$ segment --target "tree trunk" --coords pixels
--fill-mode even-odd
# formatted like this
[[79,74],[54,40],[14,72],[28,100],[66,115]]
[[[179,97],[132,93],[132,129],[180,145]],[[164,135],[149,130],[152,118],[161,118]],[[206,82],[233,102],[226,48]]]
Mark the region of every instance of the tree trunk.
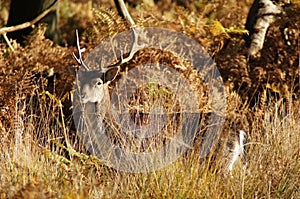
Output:
[[251,56],[259,56],[259,52],[263,47],[264,42],[267,31],[271,23],[273,23],[276,19],[276,17],[282,13],[282,10],[280,6],[276,5],[270,0],[255,0],[250,10],[248,15],[247,20],[245,27],[249,31],[249,35],[246,39],[246,44],[248,48],[248,55]]

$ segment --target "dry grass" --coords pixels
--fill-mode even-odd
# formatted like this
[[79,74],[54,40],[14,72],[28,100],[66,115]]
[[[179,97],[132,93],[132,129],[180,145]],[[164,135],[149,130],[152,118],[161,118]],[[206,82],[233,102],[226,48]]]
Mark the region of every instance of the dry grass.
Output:
[[[229,12],[236,1],[223,1],[205,6],[199,3],[193,9],[204,12],[197,14],[184,10],[167,9],[163,7],[156,13],[149,12],[148,0],[144,7],[137,8],[138,12],[131,10],[139,25],[148,25],[171,28],[184,33],[202,43],[209,52],[216,54],[216,61],[222,70],[228,101],[228,111],[223,133],[225,137],[231,133],[243,128],[249,136],[247,147],[248,162],[247,169],[243,169],[241,164],[236,164],[232,174],[223,172],[224,164],[222,149],[215,149],[220,155],[199,159],[196,150],[192,150],[169,166],[157,171],[145,173],[126,173],[109,168],[95,157],[88,155],[80,139],[76,136],[71,115],[71,91],[74,79],[68,68],[76,63],[70,55],[74,47],[59,47],[44,39],[38,30],[28,46],[22,47],[14,43],[15,53],[10,53],[5,43],[1,44],[0,64],[1,68],[0,75],[0,118],[0,198],[167,198],[300,198],[300,104],[296,89],[294,94],[277,92],[260,83],[269,79],[254,72],[248,76],[244,74],[246,65],[239,59],[241,55],[231,57],[233,53],[240,53],[243,42],[240,38],[233,38],[224,50],[218,54],[219,49],[215,48],[216,41],[209,37],[204,37],[205,31],[201,24],[194,24],[195,19],[217,18],[227,27],[240,27],[245,21],[245,5],[249,5],[248,0],[236,5],[236,12]],[[122,20],[116,19],[119,29],[104,30],[92,18],[90,11],[84,12],[82,19],[79,13],[69,13],[66,7],[61,20],[66,30],[74,32],[74,21],[84,28],[94,23],[93,30],[89,29],[84,35],[86,44],[91,47],[97,45],[104,37],[103,31],[109,35],[122,30],[125,28]],[[251,77],[253,88],[258,90],[254,95],[257,101],[254,105],[241,96],[251,96],[243,86]],[[299,76],[299,68],[295,68],[297,61],[294,56],[299,56],[299,44],[295,52],[290,51],[290,58],[293,62],[287,73],[295,77]],[[52,68],[55,74],[54,81],[42,73]],[[89,8],[92,4],[83,2],[81,8]],[[105,1],[104,7],[112,7],[109,1]],[[145,94],[154,95],[150,87]],[[96,12],[95,19],[100,20],[101,16]],[[175,20],[178,13],[181,17],[179,22]],[[280,65],[272,62],[274,69]],[[68,14],[72,14],[72,20],[68,20]],[[277,78],[276,72],[271,78]],[[68,4],[64,1],[62,8]],[[277,46],[279,52],[282,46]],[[267,60],[260,60],[260,64]],[[163,12],[167,18],[162,17]]]
[[[299,185],[300,155],[299,151],[300,135],[300,110],[296,101],[286,109],[281,100],[267,104],[263,115],[257,116],[253,125],[248,150],[249,160],[247,170],[241,169],[238,163],[232,175],[221,173],[214,169],[208,169],[211,163],[207,160],[199,164],[196,154],[192,153],[189,157],[185,156],[181,158],[173,164],[161,170],[148,173],[136,174],[125,173],[111,169],[105,166],[95,158],[75,152],[70,148],[66,150],[58,143],[65,138],[62,131],[68,131],[66,127],[61,126],[62,118],[58,113],[60,109],[54,101],[52,105],[45,105],[46,101],[40,101],[45,113],[48,112],[48,121],[43,117],[38,118],[17,114],[16,128],[5,132],[1,132],[1,178],[0,194],[1,198],[21,197],[26,198],[36,193],[36,198],[46,198],[50,197],[59,198],[125,198],[129,197],[138,198],[235,198],[299,198]],[[31,135],[42,135],[49,137],[47,142],[41,142],[42,137],[35,137]],[[53,127],[51,124],[51,120],[59,121]],[[216,165],[217,169],[223,165]],[[44,127],[39,127],[42,122]]]

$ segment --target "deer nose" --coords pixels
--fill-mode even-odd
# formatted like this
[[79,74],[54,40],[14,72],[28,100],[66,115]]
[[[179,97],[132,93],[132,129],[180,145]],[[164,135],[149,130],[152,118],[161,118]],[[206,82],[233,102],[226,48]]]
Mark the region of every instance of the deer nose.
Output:
[[82,101],[83,101],[84,104],[86,100],[85,100],[87,95],[86,92],[82,92],[80,96]]

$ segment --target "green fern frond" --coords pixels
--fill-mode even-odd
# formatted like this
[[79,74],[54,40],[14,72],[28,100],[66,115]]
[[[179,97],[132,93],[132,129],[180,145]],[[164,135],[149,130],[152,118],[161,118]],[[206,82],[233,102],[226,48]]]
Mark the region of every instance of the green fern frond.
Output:
[[249,31],[245,29],[241,29],[232,27],[228,28],[225,28],[225,30],[228,34],[233,35],[248,35],[249,33]]
[[227,38],[228,40],[230,37],[231,36],[227,33],[227,29],[224,27],[223,26],[220,21],[214,20],[208,20],[206,23],[205,28],[206,26],[206,28],[213,37]]
[[247,29],[240,29],[232,27],[226,28],[222,25],[222,23],[216,20],[208,20],[206,23],[205,28],[213,38],[215,38],[219,40],[219,47],[218,51],[222,49],[224,45],[224,43],[226,39],[230,39],[235,35],[240,35],[249,34]]

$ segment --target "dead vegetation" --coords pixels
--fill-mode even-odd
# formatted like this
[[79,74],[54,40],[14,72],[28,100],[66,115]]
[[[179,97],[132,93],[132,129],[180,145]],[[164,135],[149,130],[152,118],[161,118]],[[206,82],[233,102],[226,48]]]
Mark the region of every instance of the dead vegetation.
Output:
[[[101,1],[101,7],[96,6],[93,11],[91,1],[78,1],[70,2],[66,0],[61,2],[61,30],[67,43],[65,47],[58,46],[43,37],[44,27],[40,25],[29,39],[26,46],[22,47],[17,42],[11,42],[15,51],[11,52],[3,39],[0,45],[0,167],[0,198],[70,198],[122,198],[126,197],[139,198],[253,198],[300,198],[300,169],[300,148],[299,69],[300,46],[299,41],[299,6],[286,7],[285,15],[274,22],[270,27],[260,56],[249,60],[245,55],[244,26],[250,4],[248,1],[237,2],[232,0],[203,4],[199,1],[188,4],[189,9],[178,7],[170,1],[160,1],[155,4],[151,0],[130,10],[138,26],[151,26],[168,28],[182,33],[200,42],[207,52],[214,57],[223,79],[227,97],[227,112],[223,133],[219,145],[223,145],[230,134],[243,128],[249,136],[248,153],[249,160],[247,171],[243,170],[238,165],[231,177],[225,177],[218,171],[222,169],[223,153],[214,157],[210,157],[201,164],[196,153],[192,153],[190,158],[183,157],[170,166],[156,172],[137,174],[123,173],[107,167],[95,157],[89,156],[76,133],[72,118],[72,102],[74,79],[71,69],[76,63],[71,54],[75,49],[75,29],[82,33],[82,44],[91,50],[108,37],[128,29],[127,25],[116,13],[112,1]],[[4,22],[5,12],[0,9],[0,23]],[[170,65],[179,61],[166,59]],[[152,93],[150,87],[142,95]],[[138,58],[148,54],[137,53]],[[137,58],[128,64],[135,65]]]

